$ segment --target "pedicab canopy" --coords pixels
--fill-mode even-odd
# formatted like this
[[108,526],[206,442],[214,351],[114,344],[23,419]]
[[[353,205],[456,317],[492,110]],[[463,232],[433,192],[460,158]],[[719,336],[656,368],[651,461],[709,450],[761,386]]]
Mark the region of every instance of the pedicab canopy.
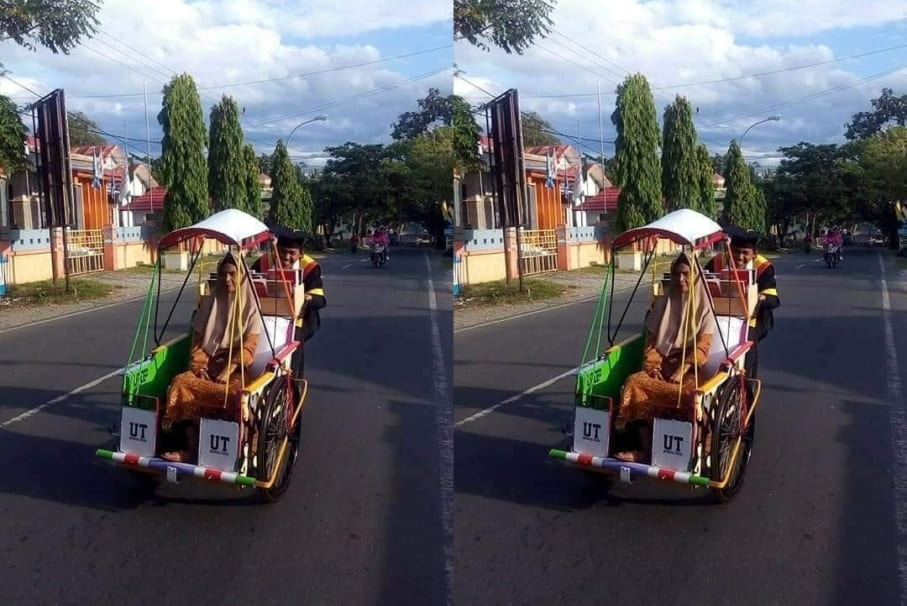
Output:
[[205,219],[191,226],[175,230],[167,234],[160,240],[159,247],[164,248],[195,238],[201,237],[214,239],[224,244],[248,248],[267,240],[270,236],[268,227],[262,222],[254,217],[237,209],[227,209],[216,213]]
[[681,209],[670,213],[647,225],[629,230],[618,235],[612,242],[612,248],[618,249],[648,238],[664,238],[681,245],[687,245],[697,248],[706,247],[724,238],[721,226],[708,217],[690,209]]

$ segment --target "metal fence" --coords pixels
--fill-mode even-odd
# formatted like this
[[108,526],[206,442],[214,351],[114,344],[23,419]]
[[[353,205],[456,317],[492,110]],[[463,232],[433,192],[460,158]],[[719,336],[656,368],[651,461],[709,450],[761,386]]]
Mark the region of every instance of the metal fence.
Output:
[[524,276],[557,271],[557,238],[555,229],[545,229],[541,230],[522,230],[521,235],[521,269]]
[[103,230],[98,229],[90,230],[70,230],[67,235],[67,248],[68,258],[67,262],[69,275],[78,275],[101,271],[104,269],[104,251]]

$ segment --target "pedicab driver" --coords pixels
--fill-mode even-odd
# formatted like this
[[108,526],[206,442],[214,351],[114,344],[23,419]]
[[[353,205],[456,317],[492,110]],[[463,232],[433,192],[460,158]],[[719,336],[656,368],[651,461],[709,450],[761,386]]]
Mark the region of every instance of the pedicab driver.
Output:
[[[730,247],[736,267],[744,269],[755,269],[758,297],[757,305],[749,321],[748,337],[754,344],[747,356],[746,365],[747,374],[751,378],[758,378],[758,345],[768,334],[774,326],[773,311],[781,305],[776,283],[774,265],[767,259],[758,253],[758,241],[760,237],[758,233],[735,227],[730,227],[724,231],[731,237]],[[706,272],[718,272],[731,266],[725,253],[719,253],[705,267]]]
[[[312,258],[305,253],[305,245],[306,237],[304,233],[278,227],[271,230],[277,237],[277,252],[280,256],[281,266],[285,269],[302,270],[302,277],[305,293],[305,298],[301,312],[295,321],[295,339],[301,343],[292,356],[291,365],[295,376],[301,380],[304,376],[304,343],[310,340],[320,326],[320,317],[319,310],[326,307],[326,302],[320,265]],[[252,266],[251,271],[264,273],[278,265],[271,252],[259,258]]]

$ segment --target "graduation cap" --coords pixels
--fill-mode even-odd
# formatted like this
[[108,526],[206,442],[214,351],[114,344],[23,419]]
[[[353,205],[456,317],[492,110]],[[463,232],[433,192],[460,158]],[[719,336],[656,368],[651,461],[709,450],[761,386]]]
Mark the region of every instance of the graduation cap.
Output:
[[277,245],[287,247],[297,247],[304,248],[306,243],[309,239],[309,235],[304,232],[290,229],[280,226],[274,226],[269,229],[273,234],[277,236]]
[[731,246],[738,247],[756,248],[760,239],[762,238],[762,235],[755,231],[749,230],[734,226],[729,226],[724,231],[731,239]]

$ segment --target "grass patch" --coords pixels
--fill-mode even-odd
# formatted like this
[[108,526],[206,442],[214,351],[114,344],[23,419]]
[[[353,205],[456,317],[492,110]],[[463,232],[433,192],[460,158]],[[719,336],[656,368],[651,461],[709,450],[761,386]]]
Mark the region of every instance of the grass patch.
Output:
[[453,270],[453,259],[449,257],[443,257],[440,261],[440,265],[442,269],[449,270]]
[[114,291],[123,287],[84,279],[70,279],[71,292],[67,293],[65,289],[65,280],[60,279],[55,286],[51,280],[11,286],[7,289],[11,307],[25,307],[71,303],[102,299]]
[[503,280],[467,286],[463,287],[461,296],[464,306],[485,306],[503,304],[512,304],[558,298],[572,287],[539,279],[524,279],[524,291],[520,293],[518,280],[512,280],[510,286]]
[[896,257],[895,260],[895,268],[903,270],[907,270],[907,258],[901,257]]

